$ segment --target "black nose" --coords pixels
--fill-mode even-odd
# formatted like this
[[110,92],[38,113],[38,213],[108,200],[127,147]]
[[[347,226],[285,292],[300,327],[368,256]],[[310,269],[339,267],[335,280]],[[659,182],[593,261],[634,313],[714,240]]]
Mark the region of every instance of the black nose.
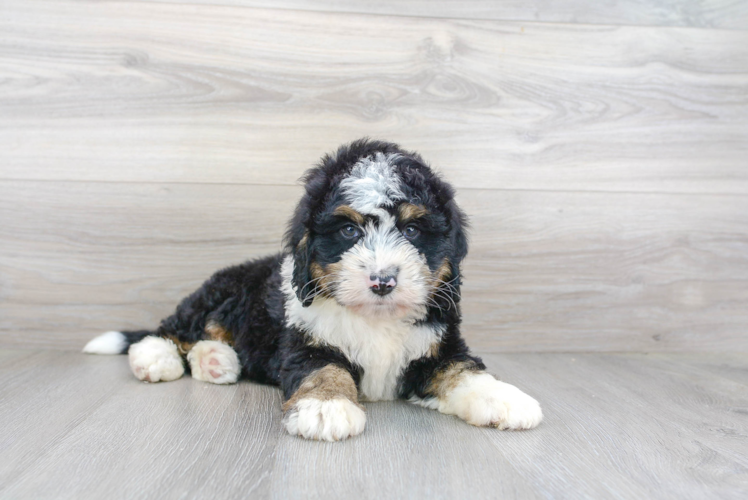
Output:
[[382,276],[376,275],[371,275],[369,279],[369,285],[372,292],[378,295],[383,296],[388,294],[394,290],[397,284],[396,277],[393,275]]

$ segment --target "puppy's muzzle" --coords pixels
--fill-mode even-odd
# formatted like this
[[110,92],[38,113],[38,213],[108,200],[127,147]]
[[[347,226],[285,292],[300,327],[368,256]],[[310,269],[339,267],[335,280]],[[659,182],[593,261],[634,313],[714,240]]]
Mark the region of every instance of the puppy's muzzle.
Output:
[[372,274],[369,278],[368,283],[370,290],[377,295],[384,296],[392,292],[397,285],[396,275],[382,275]]

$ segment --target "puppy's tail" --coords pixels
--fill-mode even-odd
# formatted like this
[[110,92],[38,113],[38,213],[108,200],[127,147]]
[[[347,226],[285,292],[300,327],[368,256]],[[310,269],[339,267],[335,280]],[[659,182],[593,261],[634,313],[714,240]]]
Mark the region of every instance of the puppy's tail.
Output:
[[82,353],[95,354],[127,354],[130,345],[138,342],[147,336],[154,335],[154,332],[146,330],[138,331],[126,331],[122,332],[116,331],[110,331],[96,337],[87,343],[83,349]]

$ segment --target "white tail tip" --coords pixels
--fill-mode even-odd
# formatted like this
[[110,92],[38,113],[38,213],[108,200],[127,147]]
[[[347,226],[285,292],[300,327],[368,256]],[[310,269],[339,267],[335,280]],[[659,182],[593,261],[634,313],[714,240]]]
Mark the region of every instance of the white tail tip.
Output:
[[83,349],[82,353],[95,354],[121,354],[127,346],[127,341],[125,337],[121,332],[115,331],[110,331],[96,337],[87,343]]

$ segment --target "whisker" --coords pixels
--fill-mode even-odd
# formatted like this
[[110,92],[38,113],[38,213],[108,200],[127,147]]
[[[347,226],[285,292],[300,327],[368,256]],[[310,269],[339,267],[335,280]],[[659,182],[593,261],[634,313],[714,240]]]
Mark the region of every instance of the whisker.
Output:
[[437,309],[442,310],[442,308],[433,298],[429,297],[427,303],[428,305]]
[[447,300],[449,308],[450,310],[452,305],[453,306],[457,309],[456,303],[454,301],[451,297],[442,291],[440,290],[436,290],[434,294],[434,295],[442,298],[443,299]]
[[[302,300],[304,302],[311,300],[324,293],[328,292],[332,290],[334,285],[340,285],[343,281],[339,279],[329,279],[321,284],[317,283],[314,288],[307,293]],[[307,285],[312,283],[312,282],[321,280],[325,278],[330,278],[329,274],[310,281]]]
[[440,282],[446,285],[447,284],[449,284],[460,278],[460,276],[457,276],[448,281],[445,281],[439,278],[435,278],[435,281]]
[[448,292],[457,297],[461,299],[461,295],[457,289],[454,285],[450,285],[449,282],[443,282],[443,280],[437,280],[442,282],[442,285],[434,287],[434,294],[438,291],[443,292]]
[[322,277],[315,278],[309,281],[303,285],[300,291],[302,293],[303,293],[307,286],[311,285],[311,284],[316,282],[326,277],[324,276],[320,276]]
[[436,280],[437,283],[441,284],[437,286],[440,287],[444,287],[448,289],[456,292],[458,290],[457,289],[456,285],[451,284],[451,282],[445,282],[442,280]]

